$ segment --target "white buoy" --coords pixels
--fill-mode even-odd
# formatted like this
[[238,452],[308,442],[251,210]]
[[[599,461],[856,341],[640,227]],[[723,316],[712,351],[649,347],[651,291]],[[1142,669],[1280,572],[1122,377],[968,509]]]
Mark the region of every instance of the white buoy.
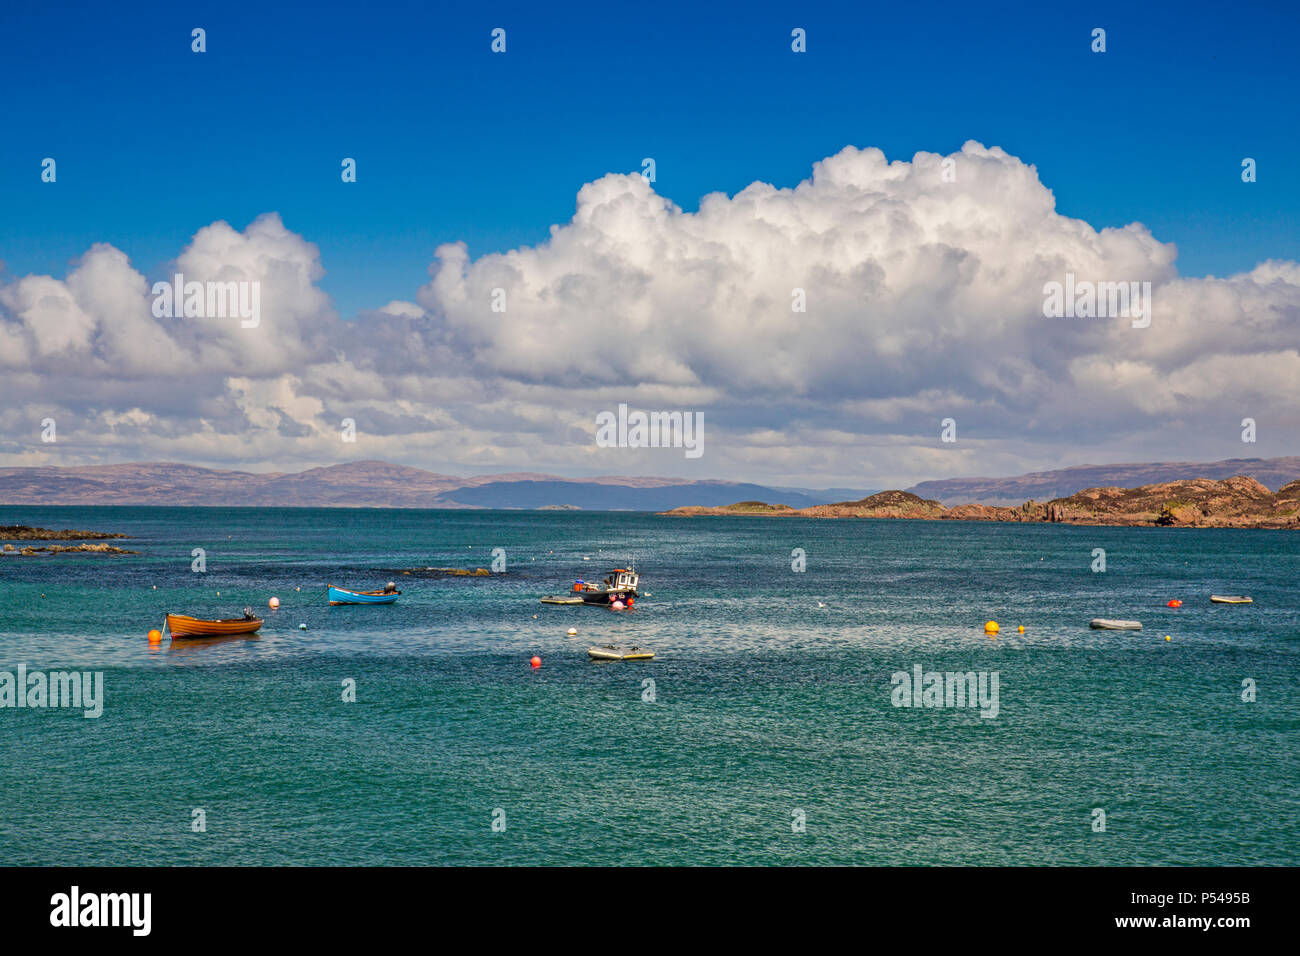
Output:
[[578,632],[576,628],[570,627],[566,633],[570,636],[576,636]]

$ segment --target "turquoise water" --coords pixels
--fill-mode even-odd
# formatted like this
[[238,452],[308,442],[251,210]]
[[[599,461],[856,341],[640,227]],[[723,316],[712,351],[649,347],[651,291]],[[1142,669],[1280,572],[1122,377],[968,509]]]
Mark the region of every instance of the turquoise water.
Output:
[[[10,864],[1300,864],[1299,536],[1285,532],[750,518],[685,520],[626,513],[13,507],[0,509],[0,522],[129,532],[137,556],[0,557],[0,670],[102,669],[106,700],[99,720],[65,709],[0,709],[0,857]],[[998,672],[999,716],[985,720],[976,709],[893,707],[891,673],[927,670]],[[167,610],[236,617],[246,604],[264,610],[272,594],[282,601],[257,638],[150,648],[145,636]],[[649,593],[632,613],[539,604],[580,576],[596,579],[632,554]],[[391,578],[406,592],[392,607],[327,607],[325,583],[374,587]],[[488,578],[404,577],[397,569],[430,566],[489,567],[495,547],[506,549],[507,571]],[[652,664],[591,664],[586,646],[613,642],[654,647]],[[1142,619],[1142,633],[1089,631],[1094,616]],[[1252,606],[1209,605],[1209,593],[1251,593]],[[207,573],[190,570],[194,547],[206,548]],[[1093,548],[1106,549],[1107,572],[1092,573]],[[1242,679],[1257,681],[1258,700],[1242,702]],[[805,549],[807,572],[792,572],[792,549]],[[191,832],[194,808],[205,810],[207,832]],[[357,702],[342,701],[343,680],[356,680]],[[1093,832],[1093,808],[1106,811],[1106,832]],[[996,641],[981,632],[990,617],[1003,624]]]

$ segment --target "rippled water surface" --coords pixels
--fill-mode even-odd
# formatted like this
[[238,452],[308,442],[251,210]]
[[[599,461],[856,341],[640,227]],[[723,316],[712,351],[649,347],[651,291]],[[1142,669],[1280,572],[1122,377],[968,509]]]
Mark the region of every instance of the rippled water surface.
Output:
[[[152,864],[777,863],[896,864],[1300,864],[1299,535],[1281,532],[755,518],[681,519],[626,513],[2,507],[0,523],[124,531],[137,555],[0,556],[0,671],[83,668],[104,672],[104,715],[94,720],[65,709],[0,708],[0,853],[9,863]],[[893,707],[891,674],[922,670],[998,672],[999,715],[985,720],[976,709]],[[166,611],[230,617],[280,598],[257,638],[150,646],[145,636]],[[649,593],[632,613],[539,604],[578,577],[597,578],[632,555]],[[395,606],[329,608],[325,583],[372,588],[392,579],[405,591]],[[613,642],[654,647],[652,664],[591,664],[587,645]],[[403,576],[403,568],[491,566],[493,548],[505,548],[507,572],[486,577]],[[1141,619],[1142,632],[1089,631],[1096,616]],[[1209,593],[1250,593],[1252,606],[1210,605]],[[192,549],[206,549],[207,573],[192,572]],[[1106,573],[1092,572],[1093,548],[1106,549]],[[341,700],[344,680],[356,680],[357,703]],[[207,832],[191,831],[194,809],[205,810]],[[791,571],[795,548],[806,552],[807,572]],[[1003,625],[996,640],[982,633],[988,618]],[[1092,830],[1096,808],[1106,811],[1106,832]],[[1259,699],[1241,700],[1248,677]]]

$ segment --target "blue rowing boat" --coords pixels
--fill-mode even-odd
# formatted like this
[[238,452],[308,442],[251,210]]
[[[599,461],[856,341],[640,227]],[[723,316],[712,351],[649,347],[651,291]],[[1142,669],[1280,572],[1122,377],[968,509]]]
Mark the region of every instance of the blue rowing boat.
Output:
[[394,603],[402,592],[396,589],[394,584],[390,583],[385,589],[373,591],[356,591],[342,588],[332,585],[328,585],[330,605],[359,604],[389,604]]

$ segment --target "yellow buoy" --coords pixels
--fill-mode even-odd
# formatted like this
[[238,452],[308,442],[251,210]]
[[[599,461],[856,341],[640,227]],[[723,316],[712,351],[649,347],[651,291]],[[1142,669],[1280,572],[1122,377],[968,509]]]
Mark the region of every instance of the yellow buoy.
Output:
[[1167,635],[1165,637],[1166,642],[1167,641],[1171,641],[1171,637]]
[[996,621],[991,620],[986,623],[984,629],[986,633],[999,633],[1000,627]]
[[1018,627],[1018,632],[1020,633],[1024,633],[1026,628],[1022,625]]

